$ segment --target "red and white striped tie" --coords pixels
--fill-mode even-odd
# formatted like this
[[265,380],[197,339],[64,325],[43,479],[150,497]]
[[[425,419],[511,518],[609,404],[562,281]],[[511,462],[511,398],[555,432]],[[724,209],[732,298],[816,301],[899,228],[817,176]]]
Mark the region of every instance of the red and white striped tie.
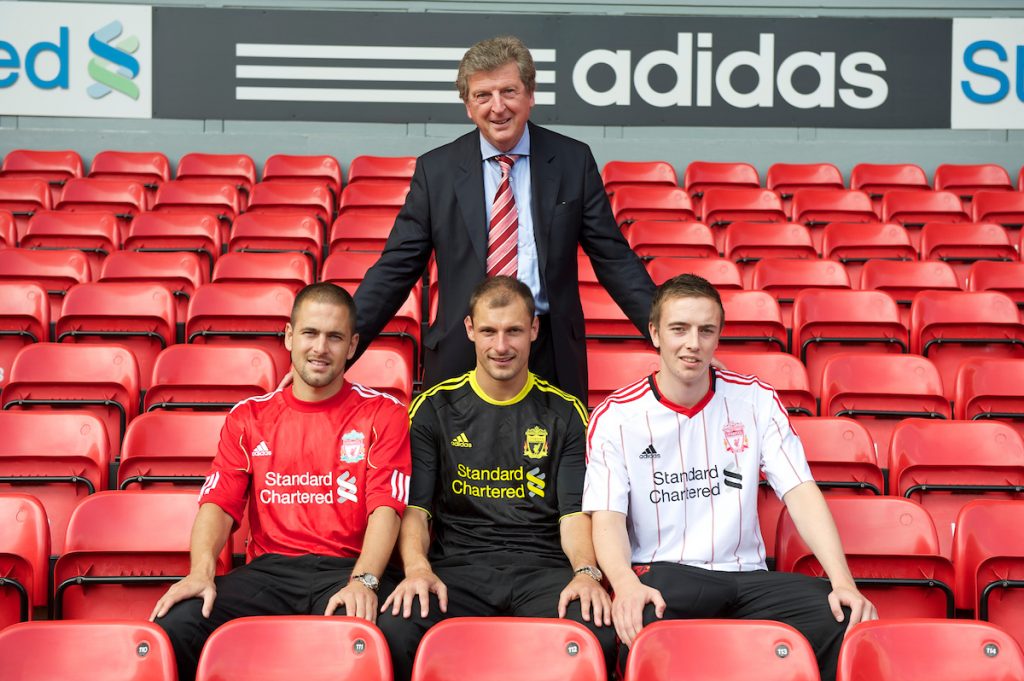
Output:
[[487,277],[502,275],[516,277],[518,268],[518,213],[510,182],[510,170],[518,157],[502,155],[493,158],[499,163],[502,173],[492,206],[489,229],[487,260]]

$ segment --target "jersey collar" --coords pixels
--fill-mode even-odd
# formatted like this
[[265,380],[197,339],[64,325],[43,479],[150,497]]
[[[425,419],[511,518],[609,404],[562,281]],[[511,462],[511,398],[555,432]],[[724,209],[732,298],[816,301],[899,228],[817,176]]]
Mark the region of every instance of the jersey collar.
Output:
[[535,377],[533,373],[529,371],[527,379],[523,387],[518,394],[511,398],[503,401],[495,399],[487,395],[477,381],[476,376],[476,369],[470,371],[470,384],[476,395],[486,402],[493,405],[500,406],[508,406],[520,402],[533,389],[535,382]]
[[318,401],[307,401],[296,398],[290,385],[281,391],[286,404],[290,407],[298,411],[305,412],[320,412],[329,410],[341,404],[348,396],[351,391],[351,384],[346,378],[341,388],[336,394],[324,400]]
[[656,373],[652,373],[648,378],[649,385],[653,394],[658,401],[665,406],[670,409],[691,418],[701,412],[714,396],[716,380],[716,373],[713,368],[709,368],[710,378],[709,387],[707,393],[692,407],[687,407],[675,403],[666,398],[659,389],[657,384]]

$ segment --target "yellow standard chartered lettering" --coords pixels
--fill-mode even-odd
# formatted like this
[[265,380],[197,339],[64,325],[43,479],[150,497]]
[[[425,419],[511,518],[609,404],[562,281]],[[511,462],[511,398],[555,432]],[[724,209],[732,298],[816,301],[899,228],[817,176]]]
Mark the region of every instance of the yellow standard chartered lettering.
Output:
[[[454,494],[494,499],[525,499],[524,474],[523,468],[507,469],[498,467],[492,468],[476,468],[460,463],[457,468],[457,476],[452,482],[452,490]],[[513,483],[504,485],[472,484],[478,482],[484,482]]]

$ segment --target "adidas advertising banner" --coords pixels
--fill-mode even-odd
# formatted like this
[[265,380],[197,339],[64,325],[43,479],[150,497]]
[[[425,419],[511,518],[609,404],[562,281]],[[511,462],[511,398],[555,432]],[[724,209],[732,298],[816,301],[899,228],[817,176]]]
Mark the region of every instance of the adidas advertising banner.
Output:
[[157,57],[154,116],[174,118],[407,122],[466,122],[466,114],[453,85],[459,59],[472,42],[501,32],[519,35],[533,51],[538,70],[536,105],[532,118],[538,122],[564,124],[742,126],[889,128],[949,128],[950,19],[884,19],[478,15],[434,13],[368,13],[169,8],[154,8]]
[[953,19],[952,50],[952,104],[951,123],[953,128],[974,129],[1024,129],[1024,19],[1005,19]]
[[149,6],[32,2],[0,2],[0,115],[75,117],[148,118],[152,115],[152,10]]

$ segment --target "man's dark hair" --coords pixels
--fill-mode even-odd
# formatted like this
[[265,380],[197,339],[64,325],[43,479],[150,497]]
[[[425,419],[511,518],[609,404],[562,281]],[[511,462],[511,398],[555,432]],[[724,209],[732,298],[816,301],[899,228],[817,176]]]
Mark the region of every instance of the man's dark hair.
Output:
[[471,295],[469,303],[469,312],[471,319],[479,303],[485,300],[488,308],[500,308],[510,305],[516,297],[523,301],[532,320],[536,313],[535,301],[529,287],[517,279],[506,276],[496,276],[485,279],[475,286]]
[[665,301],[673,298],[686,297],[708,298],[716,303],[720,311],[720,326],[724,326],[725,318],[724,308],[718,291],[710,282],[699,276],[692,274],[681,274],[667,280],[656,289],[652,302],[649,320],[652,325],[657,326],[660,320],[661,309]]
[[306,286],[296,295],[291,312],[290,323],[294,326],[296,322],[296,317],[301,305],[307,300],[337,305],[347,309],[351,327],[349,332],[355,331],[356,315],[356,307],[352,296],[344,289],[334,284],[326,282],[321,282]]

